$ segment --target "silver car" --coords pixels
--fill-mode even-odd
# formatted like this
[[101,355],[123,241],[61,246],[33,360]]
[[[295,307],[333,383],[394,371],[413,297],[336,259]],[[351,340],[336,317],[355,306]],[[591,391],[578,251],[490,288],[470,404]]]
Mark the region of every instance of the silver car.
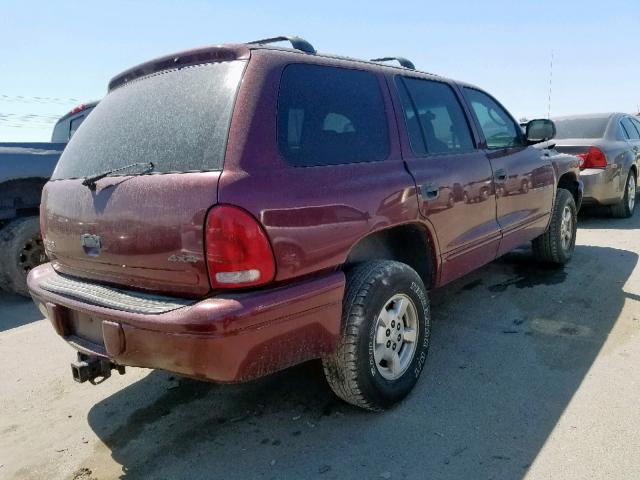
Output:
[[581,179],[584,183],[584,205],[599,205],[610,206],[612,216],[623,218],[632,216],[635,208],[636,190],[640,160],[640,121],[631,115],[620,113],[581,115],[554,118],[557,134],[554,140],[558,151],[575,155],[580,157]]

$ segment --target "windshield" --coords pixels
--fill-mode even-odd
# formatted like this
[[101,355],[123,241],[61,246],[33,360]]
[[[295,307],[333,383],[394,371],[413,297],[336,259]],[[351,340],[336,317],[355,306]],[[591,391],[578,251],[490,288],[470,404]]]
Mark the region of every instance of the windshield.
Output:
[[110,92],[87,118],[69,142],[53,174],[52,179],[76,178],[93,175],[134,163],[153,162],[155,172],[183,172],[222,169],[228,132],[235,96],[246,61],[233,61],[207,64],[160,72],[131,82]]
[[605,132],[609,119],[608,117],[584,118],[560,119],[554,120],[557,130],[556,139],[581,138],[600,138],[604,137]]

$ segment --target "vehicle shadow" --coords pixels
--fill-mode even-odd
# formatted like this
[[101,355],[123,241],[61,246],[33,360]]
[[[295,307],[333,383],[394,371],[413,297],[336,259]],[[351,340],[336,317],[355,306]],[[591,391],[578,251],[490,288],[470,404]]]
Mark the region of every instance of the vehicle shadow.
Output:
[[[579,228],[599,229],[619,229],[623,230],[636,229],[640,228],[640,212],[636,211],[634,216],[625,219],[617,218],[612,218],[609,207],[589,206],[583,206],[579,212],[578,225]],[[638,202],[638,197],[635,202]]]
[[123,467],[122,478],[349,478],[403,478],[418,479],[497,478],[514,479],[524,477],[596,358],[622,310],[625,298],[622,287],[635,267],[639,256],[629,251],[593,246],[576,246],[574,261],[562,270],[540,267],[526,250],[517,251],[468,276],[432,293],[433,331],[430,357],[420,382],[407,400],[383,414],[366,413],[338,401],[330,392],[317,363],[312,362],[245,385],[217,385],[177,378],[157,371],[96,404],[88,414],[88,422],[107,448],[103,451]]
[[31,299],[5,292],[0,291],[0,332],[21,326],[42,319],[43,315],[39,311]]

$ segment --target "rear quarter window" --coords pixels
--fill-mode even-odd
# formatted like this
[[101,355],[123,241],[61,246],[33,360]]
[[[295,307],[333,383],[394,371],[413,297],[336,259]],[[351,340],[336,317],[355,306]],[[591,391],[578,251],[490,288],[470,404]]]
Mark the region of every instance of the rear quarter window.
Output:
[[316,166],[380,161],[386,159],[389,153],[389,135],[384,102],[377,77],[369,72],[307,64],[291,64],[284,69],[279,89],[277,124],[279,150],[286,161],[293,166]]

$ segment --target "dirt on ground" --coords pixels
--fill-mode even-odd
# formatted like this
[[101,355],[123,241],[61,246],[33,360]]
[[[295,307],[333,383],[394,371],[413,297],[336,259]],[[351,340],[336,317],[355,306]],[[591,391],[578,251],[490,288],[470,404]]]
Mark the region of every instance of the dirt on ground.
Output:
[[640,373],[640,270],[638,266],[640,215],[624,221],[594,213],[581,216],[574,259],[565,269],[547,269],[534,262],[528,249],[519,250],[433,293],[433,337],[428,363],[415,390],[402,404],[382,414],[367,413],[342,403],[333,396],[314,361],[244,385],[218,385],[181,378],[164,372],[131,368],[97,386],[74,383],[69,366],[75,354],[56,334],[29,300],[0,293],[0,479],[303,479],[312,478],[341,479],[541,479],[640,479]]

